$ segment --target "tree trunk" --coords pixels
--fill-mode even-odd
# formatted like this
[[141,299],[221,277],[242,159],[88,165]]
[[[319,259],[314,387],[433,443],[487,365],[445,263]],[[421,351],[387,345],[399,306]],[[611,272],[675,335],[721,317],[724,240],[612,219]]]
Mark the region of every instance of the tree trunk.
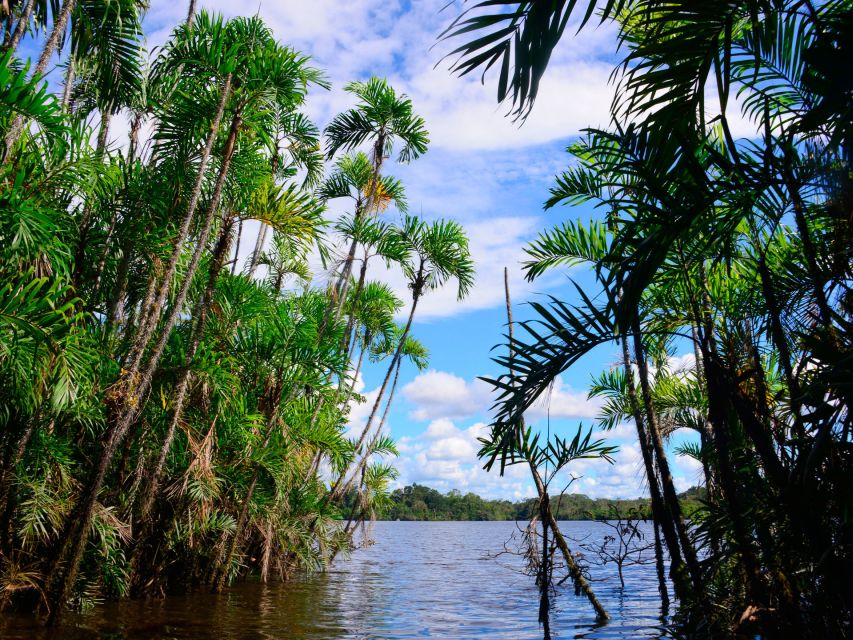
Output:
[[[354,448],[355,453],[359,453],[363,445],[371,428],[388,385],[397,363],[400,358],[405,341],[410,331],[420,294],[416,289],[413,294],[413,302],[404,331],[401,336],[390,365],[384,378],[378,394],[373,406],[368,420]],[[343,478],[343,474],[341,474],[332,487],[326,501],[334,501],[340,497],[340,489]]]
[[187,26],[191,26],[194,20],[195,15],[196,11],[196,0],[189,0],[188,7],[188,12],[186,22]]
[[[605,621],[609,619],[608,614],[595,595],[585,578],[560,530],[556,519],[551,511],[549,502],[546,515],[554,536],[555,541],[563,556],[570,575],[576,587],[585,594],[596,613],[598,620]],[[514,327],[508,277],[508,269],[504,267],[504,281],[508,331],[510,344],[509,349],[510,359],[513,354]],[[540,502],[547,496],[547,489],[536,466],[533,461],[527,460]],[[524,430],[524,416],[520,420],[520,432]],[[514,376],[512,369],[509,373]]]
[[661,541],[660,524],[653,520],[654,534],[654,543],[656,567],[656,572],[658,580],[658,588],[661,601],[661,606],[665,616],[669,608],[669,596],[666,582],[665,567],[662,545]]
[[[146,367],[140,374],[138,365],[129,378],[129,387],[120,398],[116,411],[117,417],[108,430],[104,447],[86,489],[75,508],[69,535],[63,536],[62,549],[70,548],[69,560],[64,571],[60,573],[50,599],[51,611],[48,622],[51,626],[57,623],[69,588],[76,576],[88,536],[89,527],[98,495],[110,463],[119,445],[140,411],[161,355],[182,308],[194,274],[200,260],[218,204],[233,154],[241,119],[239,114],[234,114],[223,154],[222,163],[206,217],[199,234],[196,247],[180,290]],[[225,83],[230,90],[230,75]],[[60,551],[57,561],[65,554]],[[223,90],[224,96],[229,92]]]
[[701,572],[693,545],[689,537],[670,470],[652,397],[648,371],[648,365],[642,344],[639,319],[635,317],[633,321],[635,354],[649,435],[660,475],[663,501],[671,516],[684,555],[685,563],[690,574],[696,596],[701,598],[702,588]]
[[540,519],[542,526],[542,548],[539,575],[540,605],[537,619],[543,628],[543,640],[551,640],[550,627],[550,547],[548,539],[548,532],[550,524],[550,503],[549,496],[546,490],[539,498],[540,508]]
[[[74,269],[72,280],[75,290],[79,290],[82,280],[86,250],[88,246],[89,236],[92,225],[92,204],[90,200],[85,204],[80,222],[80,234],[75,252]],[[103,157],[106,147],[110,123],[112,115],[109,111],[102,111],[96,150],[96,155],[99,159]],[[100,273],[95,278],[96,284],[100,278]]]
[[223,267],[231,230],[231,223],[225,223],[222,229],[213,252],[207,285],[196,305],[191,317],[195,319],[188,350],[185,356],[183,368],[175,385],[173,410],[157,460],[151,473],[149,482],[140,504],[139,519],[144,521],[147,517],[158,493],[160,477],[165,466],[166,459],[180,423],[189,385],[192,362],[200,345],[217,281]]
[[404,330],[401,336],[390,365],[383,380],[381,387],[373,406],[367,423],[356,445],[356,450],[360,449],[364,442],[375,418],[379,408],[380,404],[397,363],[401,358],[402,350],[409,334],[420,295],[418,292],[413,297],[413,304]]
[[[365,284],[368,261],[367,251],[365,252],[365,256],[363,260],[359,275],[359,279],[356,286],[353,297],[356,304]],[[355,308],[350,312],[346,328],[343,335],[341,344],[342,348],[349,345],[356,317]]]
[[264,222],[260,222],[260,226],[256,240],[255,246],[251,255],[250,262],[247,274],[250,279],[253,277],[259,263],[266,237],[268,227]]
[[[52,30],[43,48],[33,73],[32,77],[42,77],[66,30],[70,16],[76,4],[76,0],[65,0],[56,19]],[[11,157],[12,150],[19,140],[25,125],[24,117],[18,114],[11,123],[5,140],[6,148],[4,161]]]
[[683,598],[690,593],[690,584],[684,580],[684,564],[676,531],[670,515],[665,508],[650,442],[645,426],[645,419],[637,396],[631,359],[629,353],[627,338],[624,334],[620,340],[622,349],[623,365],[625,371],[627,392],[638,436],[638,440],[649,486],[651,507],[654,521],[660,525],[670,557],[670,572],[677,597]]
[[235,246],[234,255],[230,271],[231,275],[235,275],[238,262],[243,228],[243,220],[241,217],[238,224],[238,228]]
[[135,161],[137,156],[139,141],[139,136],[143,121],[143,115],[142,111],[135,111],[132,118],[129,137],[128,162],[132,165]]
[[178,263],[199,201],[206,170],[219,129],[227,101],[230,96],[232,76],[228,74],[225,79],[216,113],[211,124],[211,130],[200,158],[198,172],[187,208],[173,243],[172,252],[159,287],[153,287],[156,292],[148,291],[146,298],[153,293],[149,306],[141,316],[137,333],[126,367],[129,373],[135,375],[139,369],[141,359],[160,318],[160,310],[167,296],[169,288],[176,272]]
[[758,269],[760,281],[768,312],[770,335],[778,351],[779,358],[788,388],[794,421],[795,435],[799,438],[805,437],[805,432],[802,421],[802,393],[797,379],[794,373],[789,345],[781,321],[781,310],[772,281],[772,278],[763,253],[761,253],[758,260]]
[[[393,400],[399,377],[402,359],[398,361],[394,378],[381,420],[371,443],[379,436],[386,422]],[[372,445],[368,445],[366,453],[362,457],[350,478],[338,492],[340,496],[345,495],[352,487],[357,477],[365,471],[370,454],[370,449]]]
[[[823,277],[817,261],[817,254],[805,216],[805,207],[792,171],[788,165],[782,173],[792,201],[795,221],[800,238],[803,245],[803,252],[808,272],[813,281],[815,298],[818,308],[820,319],[824,327],[829,327],[832,320],[832,315],[823,286]],[[787,161],[790,163],[790,156]]]
[[20,17],[10,40],[4,46],[3,54],[11,51],[13,55],[15,54],[25,31],[29,24],[35,3],[35,0],[26,0],[25,4]]
[[75,58],[72,52],[68,59],[62,94],[61,105],[63,111],[69,111],[71,96],[75,74]]

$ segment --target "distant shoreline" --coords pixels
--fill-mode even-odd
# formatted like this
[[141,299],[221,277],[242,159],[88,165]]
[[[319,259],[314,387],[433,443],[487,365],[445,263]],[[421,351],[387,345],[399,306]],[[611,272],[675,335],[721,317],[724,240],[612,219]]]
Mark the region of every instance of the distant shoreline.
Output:
[[[536,506],[536,500],[532,498],[518,501],[502,500],[487,500],[473,493],[464,494],[455,490],[443,494],[437,490],[423,485],[415,484],[393,491],[388,502],[376,515],[376,520],[387,521],[528,521]],[[591,498],[582,494],[567,494],[560,498],[552,498],[557,519],[563,521],[590,521],[612,519],[617,515],[648,519],[652,516],[648,498],[622,499]],[[699,507],[704,496],[704,488],[693,487],[680,494],[685,514],[689,515]],[[348,501],[356,498],[352,495]]]

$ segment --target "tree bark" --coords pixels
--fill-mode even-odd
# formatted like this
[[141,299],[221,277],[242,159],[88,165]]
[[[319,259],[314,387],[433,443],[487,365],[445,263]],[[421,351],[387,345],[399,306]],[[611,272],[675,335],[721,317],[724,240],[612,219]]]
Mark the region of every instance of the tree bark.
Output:
[[[405,341],[410,331],[420,294],[416,289],[413,293],[413,302],[404,331],[401,336],[393,357],[385,376],[367,422],[360,435],[354,449],[356,453],[360,452],[370,430],[377,413],[388,384],[395,369],[397,363],[400,358]],[[327,501],[334,501],[340,497],[340,489],[343,475],[340,475],[327,495]],[[422,275],[423,269],[418,271]]]
[[[609,619],[608,614],[595,595],[576,562],[574,556],[561,532],[555,517],[551,511],[549,502],[546,515],[556,543],[562,554],[571,577],[577,588],[584,593],[596,613],[598,619],[604,621]],[[513,354],[514,324],[513,319],[507,268],[504,267],[504,281],[507,322],[510,345],[509,344],[510,358]],[[532,461],[528,459],[528,464],[540,501],[547,496],[547,489],[536,466]],[[520,429],[524,430],[524,420],[523,415],[520,420]],[[511,370],[511,377],[515,373]]]
[[225,79],[216,113],[211,124],[211,130],[201,154],[198,172],[187,208],[175,238],[170,258],[159,287],[154,284],[154,292],[150,291],[145,295],[152,298],[144,314],[140,316],[139,328],[126,367],[131,374],[138,373],[141,359],[160,317],[160,310],[165,300],[172,280],[177,270],[177,265],[199,201],[206,170],[231,91],[232,75],[228,74]]
[[29,24],[35,3],[35,0],[26,0],[23,10],[10,40],[4,47],[4,53],[11,52],[15,54],[26,29]]
[[628,345],[627,336],[623,335],[620,340],[622,349],[623,365],[625,372],[628,396],[638,436],[638,440],[649,486],[651,507],[654,521],[660,525],[670,557],[670,572],[677,597],[684,599],[690,592],[690,584],[685,581],[684,570],[685,566],[673,521],[664,504],[650,442],[640,404],[636,394],[636,388]]
[[635,354],[649,435],[660,475],[663,501],[671,516],[684,555],[685,563],[690,574],[696,596],[700,597],[703,589],[700,569],[694,548],[688,534],[670,470],[652,397],[648,371],[648,365],[642,344],[639,319],[635,317],[633,321]]
[[150,474],[150,479],[139,508],[139,519],[145,521],[158,493],[160,478],[179,424],[183,415],[183,410],[188,390],[192,363],[202,339],[206,322],[217,281],[223,267],[225,255],[228,247],[231,228],[231,224],[224,224],[213,252],[207,285],[196,305],[192,316],[195,320],[183,366],[175,385],[173,410],[157,460]]
[[75,78],[75,58],[73,54],[69,56],[64,82],[61,105],[63,111],[69,111],[74,78]]
[[[47,66],[56,50],[60,41],[64,34],[71,14],[76,4],[76,0],[65,0],[56,19],[52,30],[43,48],[40,56],[32,75],[33,78],[44,76]],[[5,160],[9,160],[13,148],[19,140],[25,125],[24,117],[17,115],[9,127],[5,142],[6,146]]]
[[[70,521],[70,532],[64,538],[57,560],[61,559],[65,548],[70,549],[69,561],[60,573],[50,596],[51,612],[47,623],[54,626],[59,620],[68,590],[76,576],[88,536],[89,528],[99,492],[115,452],[140,411],[161,355],[182,308],[193,277],[203,252],[230,165],[241,121],[240,115],[235,113],[223,154],[222,163],[205,220],[199,233],[195,249],[177,297],[145,369],[140,372],[138,365],[129,380],[132,389],[122,393],[116,410],[117,416],[108,430],[104,447],[86,489],[78,502]],[[230,74],[226,82],[226,88],[230,88]],[[223,96],[227,96],[228,91],[223,90]]]
[[196,0],[189,0],[188,7],[188,12],[186,22],[187,26],[191,26],[194,20],[195,15],[196,11],[196,4],[197,4]]

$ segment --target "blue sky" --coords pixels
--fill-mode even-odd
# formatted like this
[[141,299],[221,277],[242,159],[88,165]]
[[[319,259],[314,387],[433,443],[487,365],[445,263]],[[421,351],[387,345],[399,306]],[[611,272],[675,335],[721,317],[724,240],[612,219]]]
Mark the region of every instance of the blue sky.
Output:
[[[453,217],[467,228],[479,274],[471,296],[457,304],[453,288],[430,294],[420,304],[413,332],[431,351],[430,370],[420,374],[405,366],[388,425],[401,448],[399,485],[417,482],[445,490],[473,491],[488,497],[522,498],[534,493],[524,468],[511,469],[505,478],[484,472],[476,458],[476,438],[489,420],[490,391],[476,376],[498,373],[489,353],[504,332],[503,268],[508,266],[517,317],[529,315],[522,302],[542,293],[569,294],[567,274],[555,273],[531,285],[523,280],[519,265],[525,244],[544,229],[568,218],[587,219],[596,213],[590,207],[562,208],[544,213],[542,206],[555,175],[570,161],[565,149],[585,126],[606,125],[613,88],[608,81],[615,57],[615,32],[610,28],[587,29],[580,36],[564,38],[544,79],[535,110],[522,128],[513,123],[494,102],[494,78],[483,87],[477,78],[454,78],[439,61],[447,46],[435,46],[437,33],[459,12],[460,2],[440,12],[447,0],[422,0],[413,3],[388,0],[265,0],[250,3],[218,0],[199,3],[200,7],[230,15],[257,13],[267,21],[279,40],[313,57],[315,65],[326,70],[334,86],[329,92],[317,90],[308,104],[308,113],[322,128],[335,113],[352,105],[351,96],[342,90],[346,81],[385,76],[396,89],[411,96],[417,112],[425,117],[431,136],[430,152],[410,165],[387,164],[385,170],[404,180],[411,210],[427,218]],[[621,447],[614,464],[583,462],[572,468],[581,477],[570,489],[598,497],[633,497],[645,494],[640,458],[632,426],[623,425],[605,437]],[[584,392],[591,374],[616,362],[615,350],[602,349],[565,374],[550,395],[551,430],[571,434],[581,420],[589,425],[597,409]],[[186,1],[153,0],[144,24],[150,49],[162,43],[173,27],[186,18]],[[352,410],[352,427],[363,424],[384,372],[384,364],[367,366],[361,389],[368,401]],[[677,486],[684,488],[699,481],[700,469],[694,461],[676,457],[674,465]],[[372,275],[389,280],[407,303],[411,300],[400,273],[375,271]],[[119,120],[112,128],[113,145],[125,145],[127,125]],[[540,402],[527,417],[542,426],[547,408]],[[391,210],[385,214],[391,221],[399,215]],[[571,274],[588,283],[581,271]],[[254,228],[243,231],[253,238]]]

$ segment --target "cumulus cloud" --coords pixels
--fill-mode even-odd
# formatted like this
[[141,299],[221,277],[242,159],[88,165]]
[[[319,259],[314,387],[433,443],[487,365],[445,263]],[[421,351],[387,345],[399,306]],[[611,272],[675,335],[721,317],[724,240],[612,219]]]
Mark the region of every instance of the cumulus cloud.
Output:
[[467,428],[458,428],[454,422],[442,418],[432,422],[422,434],[416,437],[404,437],[399,440],[398,447],[403,455],[398,461],[400,476],[397,481],[398,487],[414,483],[424,484],[444,492],[454,489],[464,492],[474,492],[487,498],[507,498],[517,500],[536,495],[527,467],[517,466],[509,467],[503,478],[496,472],[486,472],[476,455],[481,445],[476,438],[483,436],[488,428],[484,423],[475,423]]
[[469,382],[458,376],[444,371],[430,370],[420,374],[402,389],[403,397],[416,408],[409,413],[412,419],[420,421],[441,418],[464,418],[486,410],[490,404],[490,390],[487,384],[479,380]]
[[595,398],[588,400],[586,391],[575,390],[569,385],[565,383],[562,377],[558,377],[550,390],[541,396],[526,413],[526,417],[532,420],[539,420],[547,417],[556,418],[590,418],[596,416],[601,406],[601,401]]

